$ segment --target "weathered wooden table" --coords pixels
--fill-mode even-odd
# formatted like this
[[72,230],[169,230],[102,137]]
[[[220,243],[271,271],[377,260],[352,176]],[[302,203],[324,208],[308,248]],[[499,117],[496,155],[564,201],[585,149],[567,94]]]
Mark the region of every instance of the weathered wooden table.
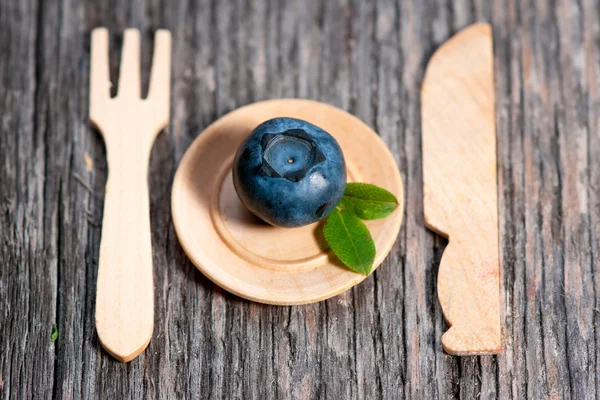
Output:
[[[600,395],[600,274],[600,2],[592,0],[359,1],[353,0],[280,2],[275,0],[90,2],[73,0],[0,0],[0,391],[2,398],[56,397],[63,398],[384,398],[420,397],[503,398],[592,398]],[[307,306],[278,307],[255,304],[226,293],[204,278],[186,257],[177,240],[170,218],[170,190],[175,169],[187,147],[203,128],[228,111],[257,100],[279,97],[303,97],[324,101],[352,112],[376,129],[396,156],[405,184],[406,207],[403,228],[389,259],[361,285],[331,300]],[[428,58],[447,38],[473,21],[490,21],[494,28],[498,142],[504,351],[500,356],[459,358],[443,354],[439,338],[446,328],[436,297],[436,269],[446,242],[423,227],[419,90]],[[123,28],[136,26],[143,31],[143,75],[147,85],[154,29],[167,28],[173,32],[172,122],[153,147],[150,178],[155,281],[156,317],[154,336],[147,351],[127,365],[116,362],[99,345],[94,326],[95,287],[106,169],[104,142],[88,123],[90,29],[102,25],[112,30],[111,66],[115,81]],[[58,340],[51,342],[51,326],[58,324]]]

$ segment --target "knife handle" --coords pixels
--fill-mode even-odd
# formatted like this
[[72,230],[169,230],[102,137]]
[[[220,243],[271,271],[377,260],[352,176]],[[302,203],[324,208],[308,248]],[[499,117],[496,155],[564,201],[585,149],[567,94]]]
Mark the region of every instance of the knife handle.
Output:
[[[461,236],[461,232],[451,233],[450,239],[441,259],[437,280],[438,296],[446,321],[450,327],[442,336],[442,345],[446,353],[463,356],[470,355],[497,354],[501,350],[499,310],[499,295],[486,296],[487,293],[498,294],[499,267],[498,262],[498,247],[495,235]],[[428,225],[432,229],[431,221]]]

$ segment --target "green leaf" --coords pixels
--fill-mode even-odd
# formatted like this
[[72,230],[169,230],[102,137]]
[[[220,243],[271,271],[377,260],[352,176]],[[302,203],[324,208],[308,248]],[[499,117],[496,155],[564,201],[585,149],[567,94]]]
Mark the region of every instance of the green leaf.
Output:
[[343,208],[353,213],[361,219],[370,220],[384,218],[391,214],[398,206],[398,199],[391,193],[384,189],[371,184],[361,183],[348,183],[346,187],[344,195],[340,204]]
[[58,336],[58,332],[57,325],[55,324],[53,324],[52,329],[51,338],[52,342],[55,342],[57,340]]
[[357,216],[346,210],[337,207],[328,215],[323,231],[325,239],[336,256],[347,266],[353,271],[361,274],[368,275],[372,268],[376,252],[375,244],[367,227]]

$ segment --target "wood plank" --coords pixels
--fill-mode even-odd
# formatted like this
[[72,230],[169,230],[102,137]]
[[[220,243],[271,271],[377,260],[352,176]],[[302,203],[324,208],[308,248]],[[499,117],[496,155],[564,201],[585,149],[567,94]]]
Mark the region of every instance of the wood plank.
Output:
[[[0,93],[0,393],[7,398],[39,397],[112,398],[368,398],[441,397],[482,398],[597,397],[600,392],[598,368],[600,360],[598,252],[600,237],[599,92],[600,4],[593,0],[528,1],[439,0],[373,1],[346,0],[294,2],[266,0],[205,1],[201,0],[84,2],[77,0],[0,0],[0,50]],[[300,307],[271,307],[245,302],[216,288],[191,265],[178,244],[170,219],[170,189],[175,168],[190,143],[208,124],[229,110],[253,101],[292,95],[325,101],[356,114],[378,132],[395,155],[405,184],[405,221],[393,252],[375,274],[355,289],[326,302]],[[425,66],[434,50],[452,35],[475,20],[493,23],[499,171],[499,209],[502,265],[501,290],[504,318],[502,355],[458,359],[442,353],[439,338],[446,328],[435,294],[437,269],[445,241],[423,227],[419,92]],[[155,333],[144,355],[124,366],[100,349],[93,321],[96,276],[107,165],[102,140],[88,125],[89,31],[104,24],[114,33],[131,26],[142,31],[142,80],[147,88],[153,31],[165,27],[173,32],[172,121],[152,148],[149,181],[155,288]],[[121,37],[115,36],[111,43],[111,75],[116,79]],[[49,333],[53,322],[58,322],[59,338],[53,345]]]
[[47,115],[48,111],[42,99],[48,95],[48,86],[38,84],[48,74],[35,59],[41,48],[38,16],[38,4],[34,2],[19,2],[0,6],[0,52],[3,56],[0,63],[0,300],[0,392],[4,398],[32,395],[49,398],[53,391],[55,347],[49,339],[52,325],[56,320],[57,248],[55,227],[51,223],[57,216],[57,206],[48,204],[56,197],[56,192],[46,198],[45,194],[52,186],[52,181],[46,175],[47,165],[44,160],[47,149],[45,138],[46,124],[39,114]]

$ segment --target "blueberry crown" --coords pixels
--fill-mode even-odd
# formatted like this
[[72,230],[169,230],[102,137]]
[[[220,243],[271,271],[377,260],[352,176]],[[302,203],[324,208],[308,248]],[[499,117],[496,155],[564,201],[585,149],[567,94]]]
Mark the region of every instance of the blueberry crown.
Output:
[[302,129],[291,129],[278,133],[268,133],[264,134],[261,141],[262,149],[262,164],[261,169],[266,176],[286,179],[295,182],[301,181],[312,167],[325,161],[326,157],[320,150],[315,142],[315,140]]

